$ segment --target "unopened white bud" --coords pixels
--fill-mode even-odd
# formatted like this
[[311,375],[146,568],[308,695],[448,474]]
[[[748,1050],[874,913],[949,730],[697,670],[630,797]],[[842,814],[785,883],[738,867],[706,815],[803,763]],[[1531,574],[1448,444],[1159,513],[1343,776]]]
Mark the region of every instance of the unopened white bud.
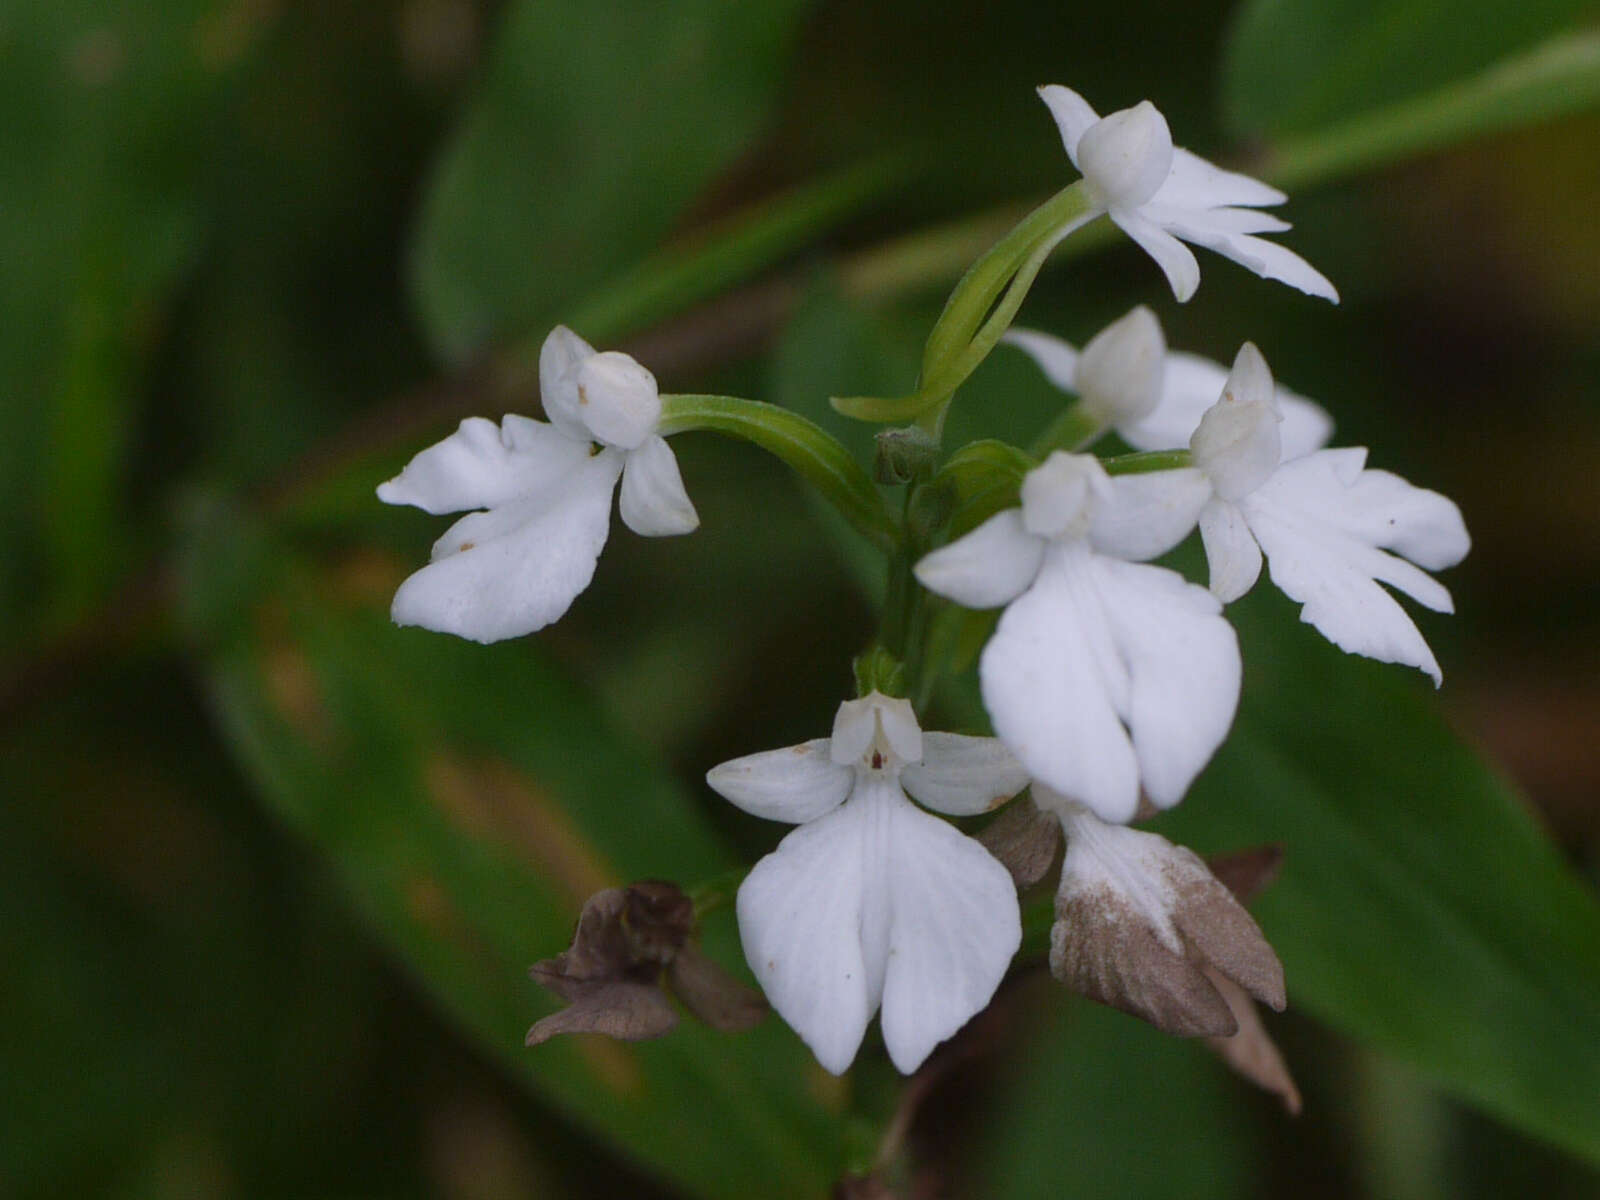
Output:
[[1219,498],[1235,502],[1256,490],[1278,468],[1282,453],[1279,426],[1282,418],[1276,403],[1274,382],[1264,358],[1252,343],[1242,345],[1218,402],[1205,412],[1190,442],[1194,465],[1205,472]]
[[636,449],[655,432],[661,418],[661,403],[657,383],[652,373],[627,354],[610,351],[595,354],[582,361],[575,376],[579,417],[597,441],[626,450]]
[[1087,536],[1096,494],[1108,486],[1109,481],[1097,459],[1089,455],[1075,455],[1056,450],[1041,466],[1028,473],[1021,486],[1022,522],[1027,532],[1043,538],[1066,539]]
[[1078,165],[1093,195],[1110,211],[1136,208],[1152,198],[1166,180],[1172,167],[1173,145],[1166,119],[1148,100],[1135,106],[1110,114],[1086,129],[1077,147]]
[[1086,345],[1077,362],[1072,382],[1086,410],[1105,424],[1111,425],[1140,420],[1153,411],[1160,399],[1165,367],[1166,346],[1159,322],[1147,307],[1140,305],[1099,333]]

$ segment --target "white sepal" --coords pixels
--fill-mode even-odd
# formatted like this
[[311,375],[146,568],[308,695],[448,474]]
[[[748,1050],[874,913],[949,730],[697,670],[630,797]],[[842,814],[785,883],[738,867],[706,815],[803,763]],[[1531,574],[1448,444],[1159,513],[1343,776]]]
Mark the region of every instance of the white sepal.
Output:
[[1199,264],[1192,252],[1180,241],[1163,227],[1132,210],[1110,213],[1111,219],[1157,263],[1167,279],[1175,298],[1181,303],[1186,302],[1193,296],[1200,283]]
[[1029,534],[1047,539],[1078,538],[1087,534],[1097,498],[1109,492],[1110,480],[1098,459],[1093,456],[1056,450],[1024,477],[1020,489],[1023,529]]
[[930,809],[956,816],[972,815],[995,809],[1028,786],[1029,777],[1026,769],[999,739],[940,732],[923,733],[923,761],[906,766],[901,773],[902,786],[914,799]]
[[1245,342],[1238,353],[1219,400],[1203,416],[1190,442],[1194,464],[1207,474],[1218,497],[1235,502],[1255,490],[1271,475],[1281,460],[1280,415],[1276,407],[1274,383],[1264,358],[1252,343]]
[[1001,607],[1017,597],[1033,582],[1044,553],[1045,541],[1023,529],[1021,509],[1009,509],[994,516],[960,538],[923,557],[914,567],[915,575],[925,588],[971,609]]
[[539,366],[541,401],[549,421],[569,438],[586,442],[592,440],[592,434],[581,415],[577,387],[577,372],[582,363],[596,354],[594,348],[568,327],[558,324],[547,337],[541,347]]
[[1171,170],[1174,148],[1166,119],[1148,100],[1108,115],[1085,130],[1078,141],[1076,164],[1084,176],[1092,196],[1108,211],[1135,209],[1150,200],[1164,184]]
[[636,449],[628,453],[620,487],[619,509],[622,519],[634,532],[644,536],[671,536],[685,534],[698,528],[698,514],[684,487],[675,455],[663,438],[651,435]]
[[1099,500],[1092,515],[1089,533],[1090,542],[1098,552],[1131,561],[1144,561],[1168,552],[1194,529],[1201,510],[1211,496],[1211,485],[1202,472],[1193,468],[1112,476],[1107,494]]
[[831,741],[830,753],[835,764],[860,766],[869,764],[871,753],[888,754],[894,760],[877,763],[873,769],[896,769],[902,764],[920,761],[923,753],[922,733],[914,712],[908,700],[873,691],[864,697],[842,703],[836,712]]
[[1049,109],[1058,127],[1066,153],[1075,166],[1079,165],[1079,145],[1084,133],[1100,119],[1099,115],[1077,92],[1060,85],[1046,85],[1037,88],[1037,93]]
[[854,784],[854,770],[832,762],[829,739],[821,738],[782,749],[753,754],[719,764],[706,774],[707,785],[738,807],[758,817],[800,824],[818,819],[844,802]]

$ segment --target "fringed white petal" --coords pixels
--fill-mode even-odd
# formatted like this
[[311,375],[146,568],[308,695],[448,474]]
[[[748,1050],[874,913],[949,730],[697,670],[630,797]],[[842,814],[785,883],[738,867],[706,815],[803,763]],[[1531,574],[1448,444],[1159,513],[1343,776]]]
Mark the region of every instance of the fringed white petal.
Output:
[[1243,266],[1261,277],[1283,282],[1307,294],[1339,303],[1339,295],[1333,284],[1300,256],[1280,245],[1257,237],[1230,231],[1228,220],[1216,219],[1208,212],[1185,213],[1183,221],[1169,222],[1165,228],[1182,239],[1207,248]]
[[1024,530],[1021,509],[1010,509],[996,515],[959,539],[923,557],[914,567],[915,575],[925,588],[971,609],[993,608],[1011,602],[1029,586],[1037,575],[1045,547],[1044,540]]
[[436,515],[479,508],[490,508],[527,495],[556,488],[568,472],[588,459],[589,442],[572,439],[548,424],[509,414],[500,425],[481,417],[466,418],[452,434],[415,455],[398,476],[377,488],[378,498],[385,503],[411,505]]
[[999,739],[940,732],[923,733],[923,760],[902,769],[901,782],[906,791],[924,806],[950,815],[967,816],[995,809],[1025,788],[1030,780],[1026,769]]
[[462,518],[434,545],[434,561],[409,577],[396,593],[391,610],[393,620],[488,643],[532,632],[559,618],[589,583],[608,533],[612,490],[621,467],[621,455],[609,452],[587,459],[566,475],[559,496],[540,494]]
[[670,536],[688,533],[699,527],[698,514],[684,487],[675,454],[661,436],[651,436],[636,449],[628,453],[620,487],[619,512],[625,524],[636,533],[645,536]]
[[1252,177],[1220,168],[1200,156],[1181,148],[1175,148],[1171,170],[1165,183],[1151,203],[1189,208],[1212,208],[1222,206],[1271,206],[1284,203],[1288,197],[1276,188]]
[[904,1075],[913,1073],[937,1045],[955,1033],[990,1001],[1020,944],[1021,932],[1016,892],[1008,871],[975,840],[895,795],[882,803],[889,816],[887,871],[890,921],[882,996],[882,1033],[892,1062]]
[[1199,517],[1199,526],[1208,561],[1210,591],[1224,604],[1230,603],[1247,593],[1259,577],[1263,555],[1238,506],[1217,497],[1205,506]]
[[1450,565],[1466,553],[1469,542],[1457,508],[1446,498],[1414,487],[1388,473],[1359,471],[1362,452],[1322,451],[1284,465],[1240,506],[1266,557],[1273,583],[1302,606],[1301,617],[1342,649],[1381,660],[1418,667],[1440,684],[1442,676],[1438,663],[1416,626],[1394,598],[1377,584],[1388,583],[1435,611],[1453,611],[1448,590],[1411,563],[1382,549],[1416,550],[1429,564]]
[[707,773],[706,782],[719,794],[745,811],[762,818],[800,824],[818,819],[844,802],[854,784],[854,770],[831,761],[829,739],[824,738],[781,749],[745,756],[719,764]]

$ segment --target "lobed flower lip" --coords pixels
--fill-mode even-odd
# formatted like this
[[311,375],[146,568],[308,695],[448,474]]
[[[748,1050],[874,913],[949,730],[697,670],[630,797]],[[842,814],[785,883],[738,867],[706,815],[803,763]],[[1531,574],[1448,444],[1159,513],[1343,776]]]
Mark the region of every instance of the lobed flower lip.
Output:
[[885,1043],[896,1068],[908,1074],[990,1000],[1021,941],[1020,916],[1010,874],[978,842],[911,803],[907,793],[934,810],[960,816],[985,811],[1027,786],[1027,773],[995,739],[922,732],[908,702],[874,693],[839,706],[832,737],[722,763],[706,775],[712,788],[749,813],[798,825],[751,872],[739,890],[736,909],[747,959],[773,1006],[830,1072],[841,1073],[851,1064],[873,1013],[880,1010]]
[[1082,173],[1095,203],[1159,264],[1179,302],[1187,301],[1199,286],[1199,265],[1185,242],[1208,248],[1260,275],[1337,303],[1339,294],[1330,281],[1296,254],[1257,235],[1287,231],[1289,224],[1257,209],[1285,202],[1283,192],[1243,174],[1227,171],[1173,144],[1164,119],[1148,100],[1102,118],[1079,94],[1060,85],[1047,85],[1037,89],[1056,122],[1069,158]]
[[[1241,670],[1236,638],[1213,596],[1169,570],[1125,560],[1161,552],[1193,528],[1196,505],[1162,512],[1144,503],[1143,484],[1107,479],[1096,459],[1057,452],[1023,481],[1023,508],[1004,511],[968,534],[922,558],[913,570],[924,587],[969,607],[1006,608],[979,661],[980,687],[996,732],[1036,780],[1082,800],[1108,821],[1132,820],[1142,791],[1159,807],[1174,806],[1226,734],[1237,705]],[[1129,517],[1125,510],[1154,519],[1151,525]],[[1029,521],[1029,503],[1044,510]]]
[[674,454],[657,433],[662,408],[654,377],[631,357],[617,352],[600,353],[563,325],[546,338],[540,357],[541,390],[548,422],[508,414],[499,425],[478,416],[463,421],[455,433],[418,453],[398,476],[377,488],[380,501],[413,505],[435,514],[468,511],[434,544],[431,563],[407,578],[397,592],[390,612],[394,620],[485,643],[528,634],[558,619],[590,582],[609,533],[611,498],[621,478],[619,507],[624,524],[645,537],[688,533],[698,526],[698,516],[684,489]]

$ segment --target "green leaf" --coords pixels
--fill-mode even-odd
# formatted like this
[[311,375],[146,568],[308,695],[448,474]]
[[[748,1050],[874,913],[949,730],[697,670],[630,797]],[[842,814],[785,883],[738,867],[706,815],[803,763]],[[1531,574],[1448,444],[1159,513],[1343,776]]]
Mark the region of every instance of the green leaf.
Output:
[[670,5],[640,5],[624,0],[520,0],[505,15],[481,88],[430,184],[414,249],[411,287],[425,327],[438,350],[456,360],[485,343],[538,329],[569,304],[654,248],[689,203],[742,151],[759,129],[782,80],[783,59],[807,0],[746,4],[730,0],[688,0]]
[[[820,1195],[840,1168],[840,1122],[825,1100],[832,1095],[800,1042],[776,1019],[736,1038],[714,1034],[689,1019],[662,1041],[629,1044],[579,1037],[524,1050],[524,1030],[557,1002],[525,979],[527,965],[566,947],[582,899],[603,887],[647,876],[694,884],[736,864],[693,799],[614,733],[582,692],[554,671],[531,641],[483,647],[426,631],[395,629],[383,612],[404,567],[368,555],[324,570],[260,549],[262,535],[220,504],[197,520],[186,545],[184,591],[211,701],[228,744],[273,810],[326,857],[360,912],[447,1012],[519,1081],[691,1194],[712,1197]],[[708,929],[708,949],[728,966],[741,962],[727,915]]]
[[1277,840],[1289,848],[1283,876],[1257,904],[1258,916],[1286,966],[1291,1004],[1422,1070],[1440,1084],[1502,1119],[1597,1162],[1600,1155],[1600,907],[1536,826],[1524,804],[1463,745],[1438,714],[1426,684],[1399,668],[1345,655],[1293,619],[1284,601],[1261,590],[1237,608],[1247,672],[1240,715],[1230,738],[1183,805],[1163,821],[1165,831],[1205,852]]
[[244,19],[230,47],[215,45],[217,5],[198,0],[132,6],[108,0],[64,0],[60,3],[9,5],[0,34],[0,112],[5,113],[5,150],[0,156],[0,195],[6,196],[0,239],[6,282],[0,290],[0,397],[7,434],[0,441],[0,506],[11,516],[0,539],[0,614],[67,623],[97,599],[125,557],[130,538],[120,494],[137,383],[153,346],[163,302],[195,255],[203,220],[196,186],[207,169],[219,105],[259,19]]
[[1461,0],[1444,6],[1433,0],[1251,0],[1240,14],[1226,49],[1223,88],[1225,115],[1237,135],[1244,137],[1306,132],[1451,85],[1568,28],[1591,6],[1584,0]]
[[1165,1036],[1125,1016],[1070,995],[1042,974],[1032,981],[1037,1018],[1019,1041],[1027,1058],[1015,1066],[993,1116],[972,1186],[962,1193],[997,1200],[1050,1200],[1067,1195],[1112,1200],[1164,1196],[1222,1200],[1250,1194],[1255,1165],[1249,1109],[1240,1102],[1240,1088],[1199,1044]]
[[1600,105],[1600,32],[1556,37],[1473,76],[1429,94],[1335,124],[1312,135],[1291,139],[1274,148],[1270,162],[1270,177],[1288,187],[1309,179],[1333,178],[1451,144]]

